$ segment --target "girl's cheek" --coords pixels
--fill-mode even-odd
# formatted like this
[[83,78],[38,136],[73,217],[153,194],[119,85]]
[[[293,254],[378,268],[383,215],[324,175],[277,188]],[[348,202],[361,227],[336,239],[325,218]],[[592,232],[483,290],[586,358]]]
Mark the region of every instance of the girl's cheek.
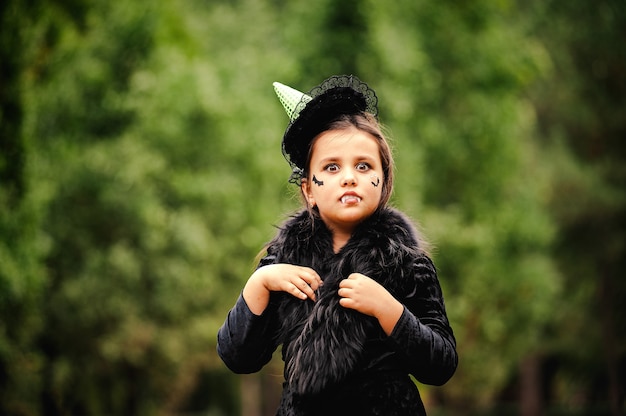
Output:
[[314,175],[312,178],[312,182],[318,186],[322,186],[324,185],[324,181],[320,180]]
[[376,174],[372,174],[370,177],[371,183],[375,188],[379,187],[380,183],[380,177]]

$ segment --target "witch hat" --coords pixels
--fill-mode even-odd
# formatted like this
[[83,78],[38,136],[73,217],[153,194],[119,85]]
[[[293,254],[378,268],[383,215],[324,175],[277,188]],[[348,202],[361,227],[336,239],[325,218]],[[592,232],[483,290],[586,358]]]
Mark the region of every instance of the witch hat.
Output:
[[285,110],[291,121],[295,120],[299,114],[299,110],[304,106],[302,105],[297,109],[299,103],[306,104],[313,98],[295,89],[275,81],[273,84],[276,93]]
[[289,181],[299,185],[306,170],[306,163],[312,141],[316,136],[327,128],[330,122],[337,119],[343,115],[351,115],[368,113],[376,119],[378,113],[377,104],[378,100],[376,94],[368,85],[352,75],[336,75],[330,77],[306,94],[278,82],[273,83],[274,89],[290,120],[284,135],[282,143],[282,152],[292,168],[292,174]]

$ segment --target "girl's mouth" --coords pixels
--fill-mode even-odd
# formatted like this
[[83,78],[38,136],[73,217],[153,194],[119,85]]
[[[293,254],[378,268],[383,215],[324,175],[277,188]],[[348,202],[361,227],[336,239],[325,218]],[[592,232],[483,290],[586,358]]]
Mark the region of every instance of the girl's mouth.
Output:
[[344,204],[356,204],[360,202],[361,200],[361,198],[357,195],[352,194],[348,194],[341,197],[341,203]]

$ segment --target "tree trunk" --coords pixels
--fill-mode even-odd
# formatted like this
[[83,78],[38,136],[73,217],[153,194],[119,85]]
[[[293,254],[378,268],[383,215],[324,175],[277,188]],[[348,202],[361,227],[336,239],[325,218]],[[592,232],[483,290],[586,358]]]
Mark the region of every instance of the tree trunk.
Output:
[[608,383],[608,398],[611,414],[613,416],[621,416],[623,413],[620,404],[622,402],[621,393],[621,388],[618,369],[619,367],[619,360],[616,351],[616,345],[614,333],[615,329],[613,314],[613,307],[614,307],[612,282],[610,273],[605,270],[600,270],[600,281],[598,293],[598,299],[600,308],[602,327],[602,335],[603,347],[605,354]]
[[241,376],[241,416],[262,416],[261,384],[260,375],[257,373],[254,374],[244,375]]
[[542,388],[541,365],[540,357],[536,354],[530,354],[524,358],[520,364],[520,416],[540,416],[542,413],[542,400],[541,396]]

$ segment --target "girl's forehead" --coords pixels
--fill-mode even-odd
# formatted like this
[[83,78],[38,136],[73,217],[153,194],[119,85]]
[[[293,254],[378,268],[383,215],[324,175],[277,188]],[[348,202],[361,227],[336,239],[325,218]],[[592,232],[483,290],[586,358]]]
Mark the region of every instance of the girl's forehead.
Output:
[[379,149],[378,143],[372,135],[366,132],[353,128],[348,129],[334,130],[329,130],[318,135],[313,144],[313,154],[340,152],[353,151],[371,152],[378,153]]

